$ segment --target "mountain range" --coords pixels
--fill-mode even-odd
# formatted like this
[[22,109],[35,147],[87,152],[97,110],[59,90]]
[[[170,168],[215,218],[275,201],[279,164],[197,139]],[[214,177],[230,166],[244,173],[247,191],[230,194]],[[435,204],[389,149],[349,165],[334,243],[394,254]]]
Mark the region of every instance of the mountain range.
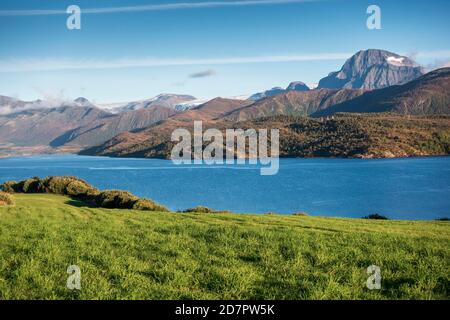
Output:
[[[383,158],[436,155],[446,155],[450,153],[450,116],[428,116],[424,117],[414,116],[408,118],[401,115],[388,113],[366,114],[341,113],[336,115],[331,119],[317,119],[308,117],[288,116],[273,116],[238,122],[219,121],[203,123],[203,130],[213,127],[222,131],[232,128],[249,129],[278,129],[280,134],[279,138],[280,152],[280,157],[338,157]],[[174,145],[170,137],[172,128],[155,126],[139,133],[124,133],[117,136],[103,145],[81,151],[81,155],[89,155],[123,157],[137,157],[170,159],[171,152]],[[193,134],[193,123],[185,123],[183,127]],[[240,157],[249,156],[242,154],[234,154]],[[226,146],[223,145],[225,155]]]
[[265,98],[247,106],[232,111],[224,116],[224,119],[235,121],[247,120],[270,116],[281,115],[285,115],[308,116],[320,110],[326,109],[332,106],[354,98],[364,93],[364,90],[358,89],[353,90],[349,89],[334,90],[328,89],[322,89],[318,90],[298,91],[288,91],[284,93]]
[[393,112],[404,115],[429,115],[450,114],[450,68],[440,69],[424,75],[421,67],[408,58],[387,51],[371,49],[359,52],[347,60],[340,71],[332,73],[319,82],[319,87],[312,90],[301,81],[291,82],[286,89],[276,88],[241,99],[216,98],[208,101],[200,100],[190,95],[162,94],[150,99],[110,105],[97,105],[82,97],[78,98],[73,101],[57,102],[39,100],[28,102],[0,95],[0,153],[18,153],[22,148],[28,152],[39,152],[78,151],[86,148],[85,154],[102,154],[151,156],[145,150],[156,144],[167,145],[168,134],[176,127],[190,127],[194,120],[203,120],[206,126],[220,125],[224,127],[232,125],[239,121],[251,121],[275,116],[296,117],[322,117],[344,112],[361,113]]
[[197,99],[193,96],[189,95],[165,94],[161,94],[153,98],[139,101],[129,102],[121,106],[117,106],[114,108],[109,109],[116,113],[131,111],[142,109],[148,109],[154,107],[161,107],[170,108],[178,111],[182,111],[187,109],[190,101],[191,103]]
[[319,116],[330,115],[339,112],[393,112],[406,115],[419,115],[446,114],[450,113],[450,68],[443,68],[431,72],[419,78],[405,84],[388,87],[382,89],[369,91],[354,99],[351,99],[332,106],[324,110],[319,110],[312,115]]

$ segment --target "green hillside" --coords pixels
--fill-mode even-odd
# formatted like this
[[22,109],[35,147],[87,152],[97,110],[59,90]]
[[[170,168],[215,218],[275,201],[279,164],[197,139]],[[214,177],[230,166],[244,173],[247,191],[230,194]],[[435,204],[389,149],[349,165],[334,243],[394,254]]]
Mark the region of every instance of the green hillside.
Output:
[[[312,118],[292,116],[276,116],[240,122],[215,122],[203,124],[205,130],[209,128],[216,128],[225,133],[225,129],[279,129],[280,157],[335,157],[378,158],[448,155],[450,151],[450,116],[403,116],[391,113],[361,114],[341,113],[333,116],[316,119]],[[81,152],[84,155],[131,157],[164,158],[169,159],[175,143],[171,141],[171,133],[176,127],[164,128],[164,124],[151,128],[147,132],[128,133],[118,137],[110,143]],[[179,127],[193,131],[193,124],[189,122]]]
[[[271,215],[195,214],[155,213],[139,211],[91,208],[82,203],[63,196],[43,194],[15,194],[16,206],[0,206],[0,299],[360,299],[426,299],[449,298],[450,280],[450,226],[448,222],[383,221]],[[381,267],[382,290],[371,290],[366,289],[367,267],[373,264]],[[81,291],[66,289],[68,265],[78,265],[81,270]]]

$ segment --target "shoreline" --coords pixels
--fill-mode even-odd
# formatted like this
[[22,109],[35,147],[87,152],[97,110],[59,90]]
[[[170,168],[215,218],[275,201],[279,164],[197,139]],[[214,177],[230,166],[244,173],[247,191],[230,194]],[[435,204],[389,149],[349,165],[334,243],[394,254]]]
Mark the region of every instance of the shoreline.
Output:
[[[206,207],[200,200],[193,205],[179,206],[174,208],[174,204],[170,202],[166,208],[164,200],[158,200],[156,203],[153,196],[137,196],[134,189],[121,186],[110,188],[98,188],[82,178],[77,174],[53,175],[49,174],[39,175],[34,174],[24,178],[0,180],[0,190],[14,195],[41,194],[57,194],[67,196],[75,201],[81,202],[87,206],[91,206],[97,208],[154,211],[160,210],[155,208],[160,208],[163,212],[184,214],[188,213],[211,214],[232,214],[241,216],[256,215],[262,216],[269,215],[284,217],[289,216],[301,216],[321,218],[333,218],[338,219],[406,221],[448,221],[450,217],[445,213],[428,217],[423,217],[416,213],[417,217],[413,217],[415,213],[403,213],[406,217],[402,218],[400,213],[394,210],[390,212],[382,209],[371,209],[367,206],[356,213],[342,214],[342,207],[341,214],[328,214],[331,210],[317,214],[306,205],[297,207],[287,211],[281,208],[275,209],[269,204],[266,209],[260,210],[256,207],[248,210],[224,208],[223,206],[211,204],[206,201]],[[111,193],[119,193],[125,195],[124,201],[129,201],[129,199],[135,199],[132,201],[148,201],[152,209],[136,209],[133,204],[125,207],[119,206],[103,206],[98,203],[98,199],[103,193],[108,194],[106,197],[117,197]],[[58,183],[65,183],[65,187],[59,187],[55,189],[49,186],[51,179],[57,179]],[[82,186],[77,185],[75,191],[69,191],[69,186],[72,181],[82,183]],[[121,198],[115,198],[114,203],[122,203]],[[339,213],[339,204],[335,209]],[[95,191],[91,195],[90,191]],[[408,214],[413,218],[408,218]],[[322,202],[320,199],[316,202]]]
[[[76,153],[71,153],[63,152],[59,153],[57,152],[55,153],[40,153],[21,155],[0,155],[0,160],[4,159],[19,158],[45,157],[54,156],[74,156],[86,158],[99,158],[122,159],[149,160],[160,160],[173,161],[170,159],[159,157],[142,157],[101,155],[88,155]],[[388,157],[321,157],[302,157],[280,156],[279,159],[309,160],[314,159],[335,160],[391,160],[410,159],[433,158],[439,158],[450,157],[450,154],[442,154],[440,155],[412,155],[408,156]],[[250,158],[246,158],[246,162],[247,160]]]

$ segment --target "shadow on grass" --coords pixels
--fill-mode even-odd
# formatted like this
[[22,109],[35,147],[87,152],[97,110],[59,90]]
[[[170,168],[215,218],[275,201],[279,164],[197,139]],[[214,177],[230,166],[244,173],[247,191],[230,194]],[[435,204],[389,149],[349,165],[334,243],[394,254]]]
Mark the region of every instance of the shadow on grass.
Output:
[[66,201],[65,204],[81,208],[83,207],[86,208],[98,208],[98,206],[94,205],[94,204],[82,201],[80,200],[73,199]]

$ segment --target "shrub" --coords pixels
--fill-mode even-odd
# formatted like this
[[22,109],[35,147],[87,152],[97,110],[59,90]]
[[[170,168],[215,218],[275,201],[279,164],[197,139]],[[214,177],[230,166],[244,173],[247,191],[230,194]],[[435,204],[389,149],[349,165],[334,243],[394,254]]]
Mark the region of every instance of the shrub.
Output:
[[87,199],[93,198],[100,193],[99,190],[93,187],[87,183],[83,181],[79,180],[75,180],[70,182],[69,183],[66,187],[66,195],[78,198]]
[[148,199],[142,198],[140,199],[138,199],[133,205],[133,209],[137,210],[150,211],[168,212],[169,210],[163,206],[160,205]]
[[[66,195],[75,198],[91,202],[100,207],[106,208],[129,209],[168,212],[168,209],[148,199],[141,199],[126,191],[116,190],[111,190],[101,191],[92,186],[85,181],[73,176],[51,176],[43,179],[36,177],[30,178],[19,182],[13,181],[4,182],[0,187],[4,192],[13,193],[46,193]],[[211,210],[202,206],[209,212],[214,212]],[[0,199],[1,202],[7,202]]]
[[34,178],[27,179],[21,182],[22,184],[23,182],[22,191],[22,192],[27,193],[35,193],[44,192],[43,188],[42,187],[42,182],[40,178],[38,177],[32,177]]
[[297,212],[292,214],[295,216],[309,216],[309,214],[305,212]]
[[15,181],[8,181],[2,184],[2,189],[4,192],[13,193],[22,193],[23,191],[23,189],[24,181],[17,182]]
[[98,206],[105,208],[131,209],[132,209],[135,203],[140,198],[138,198],[129,192],[125,191],[117,190],[106,190],[101,192],[95,197],[95,201]]
[[363,217],[363,219],[367,219],[380,220],[388,220],[388,218],[379,214],[370,214],[370,215]]
[[70,176],[51,176],[47,177],[41,181],[41,186],[42,192],[51,193],[56,194],[69,195],[68,190],[68,186],[72,183],[76,182],[76,186],[75,184],[71,187],[70,192],[75,193],[83,191],[79,189],[81,188],[85,189],[80,185],[84,185],[87,189],[96,190],[96,189],[83,180],[76,177]]
[[18,192],[16,191],[18,183],[15,181],[6,181],[1,186],[1,190],[4,192],[11,193]]
[[66,189],[69,183],[70,183],[79,179],[72,177],[62,177],[56,176],[54,177],[50,177],[46,178],[45,183],[45,188],[49,190],[48,191],[49,193],[58,194],[66,194]]
[[11,194],[4,192],[0,191],[0,206],[5,205],[14,205],[15,203],[14,198]]
[[182,212],[186,213],[215,213],[216,211],[207,207],[203,206],[198,206],[196,207],[187,209]]

